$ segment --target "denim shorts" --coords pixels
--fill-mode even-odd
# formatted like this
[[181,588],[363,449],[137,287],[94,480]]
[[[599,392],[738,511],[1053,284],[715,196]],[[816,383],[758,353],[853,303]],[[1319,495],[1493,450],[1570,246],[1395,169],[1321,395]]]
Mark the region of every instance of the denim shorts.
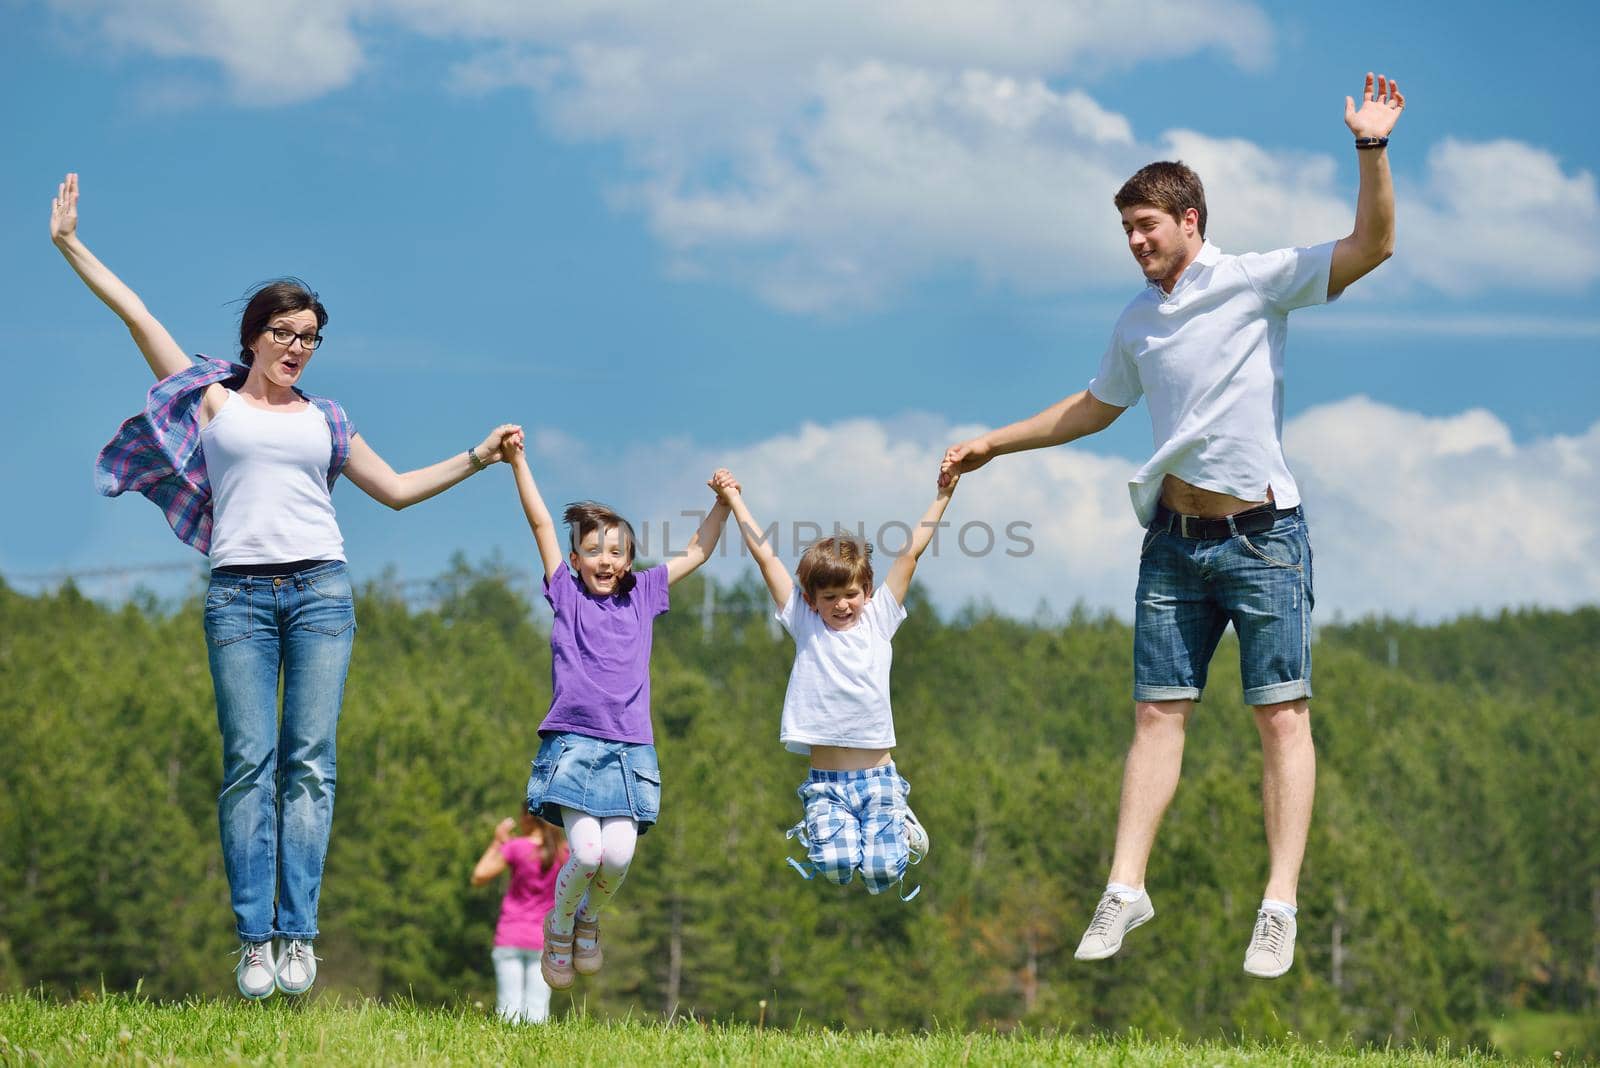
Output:
[[652,744],[610,741],[570,732],[553,732],[545,736],[533,764],[526,794],[527,810],[547,821],[562,826],[561,808],[569,808],[598,818],[628,816],[637,822],[641,836],[659,819],[661,783],[657,754]]
[[1310,617],[1313,605],[1312,554],[1303,515],[1297,510],[1279,518],[1268,531],[1210,539],[1189,538],[1154,527],[1146,531],[1141,549],[1134,636],[1134,700],[1142,702],[1200,699],[1210,661],[1226,626],[1232,622],[1239,640],[1244,702],[1257,706],[1311,697]]

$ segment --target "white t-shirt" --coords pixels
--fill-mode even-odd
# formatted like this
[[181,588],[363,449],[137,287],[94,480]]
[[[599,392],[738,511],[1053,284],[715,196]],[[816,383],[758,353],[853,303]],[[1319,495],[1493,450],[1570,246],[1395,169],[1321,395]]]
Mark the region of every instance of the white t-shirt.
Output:
[[1283,362],[1289,310],[1326,302],[1334,243],[1233,256],[1207,242],[1167,295],[1153,282],[1123,310],[1089,391],[1102,402],[1128,408],[1142,396],[1148,397],[1156,452],[1129,483],[1133,506],[1143,526],[1153,519],[1165,474],[1172,474],[1195,486],[1247,500],[1266,500],[1269,487],[1278,508],[1298,505],[1298,488],[1288,468],[1282,446]]
[[891,748],[896,744],[890,699],[891,640],[907,613],[886,586],[876,588],[854,626],[846,630],[834,631],[804,599],[798,584],[776,618],[795,641],[796,653],[782,712],[780,740],[790,751],[807,754],[814,744],[868,749]]
[[212,491],[213,525],[210,559],[212,566],[282,563],[303,560],[344,560],[342,535],[337,524],[327,479],[332,449],[331,431],[323,412],[313,404],[298,412],[274,412],[255,408],[230,391],[223,406],[201,431],[207,477]]

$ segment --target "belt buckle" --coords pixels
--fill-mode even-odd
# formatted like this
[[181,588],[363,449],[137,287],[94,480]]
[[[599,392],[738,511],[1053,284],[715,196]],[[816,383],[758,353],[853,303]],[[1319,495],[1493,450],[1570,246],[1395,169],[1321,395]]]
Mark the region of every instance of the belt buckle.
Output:
[[1189,522],[1191,517],[1180,513],[1179,518],[1180,535],[1185,538],[1194,538],[1199,536],[1196,534],[1192,535],[1189,531]]

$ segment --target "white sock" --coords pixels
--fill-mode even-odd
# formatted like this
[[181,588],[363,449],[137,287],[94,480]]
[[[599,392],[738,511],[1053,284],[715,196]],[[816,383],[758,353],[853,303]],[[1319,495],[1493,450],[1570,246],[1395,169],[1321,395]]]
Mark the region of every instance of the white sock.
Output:
[[1131,903],[1136,901],[1146,893],[1142,887],[1133,887],[1125,884],[1109,882],[1105,892],[1115,894],[1122,903]]
[[1276,911],[1287,916],[1291,920],[1295,920],[1297,913],[1297,906],[1283,901],[1267,898],[1263,898],[1261,906],[1262,910]]

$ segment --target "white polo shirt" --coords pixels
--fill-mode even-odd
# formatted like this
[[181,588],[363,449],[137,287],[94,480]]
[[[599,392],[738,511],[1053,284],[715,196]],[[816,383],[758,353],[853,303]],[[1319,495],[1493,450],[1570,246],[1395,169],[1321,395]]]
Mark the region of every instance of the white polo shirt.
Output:
[[1154,518],[1164,476],[1170,473],[1195,486],[1247,500],[1266,500],[1269,487],[1278,508],[1298,505],[1299,490],[1287,465],[1282,446],[1283,362],[1289,310],[1326,302],[1334,242],[1312,247],[1228,256],[1208,241],[1168,294],[1154,281],[1122,311],[1089,392],[1105,403],[1125,408],[1148,396],[1156,452],[1128,484],[1141,526]]

